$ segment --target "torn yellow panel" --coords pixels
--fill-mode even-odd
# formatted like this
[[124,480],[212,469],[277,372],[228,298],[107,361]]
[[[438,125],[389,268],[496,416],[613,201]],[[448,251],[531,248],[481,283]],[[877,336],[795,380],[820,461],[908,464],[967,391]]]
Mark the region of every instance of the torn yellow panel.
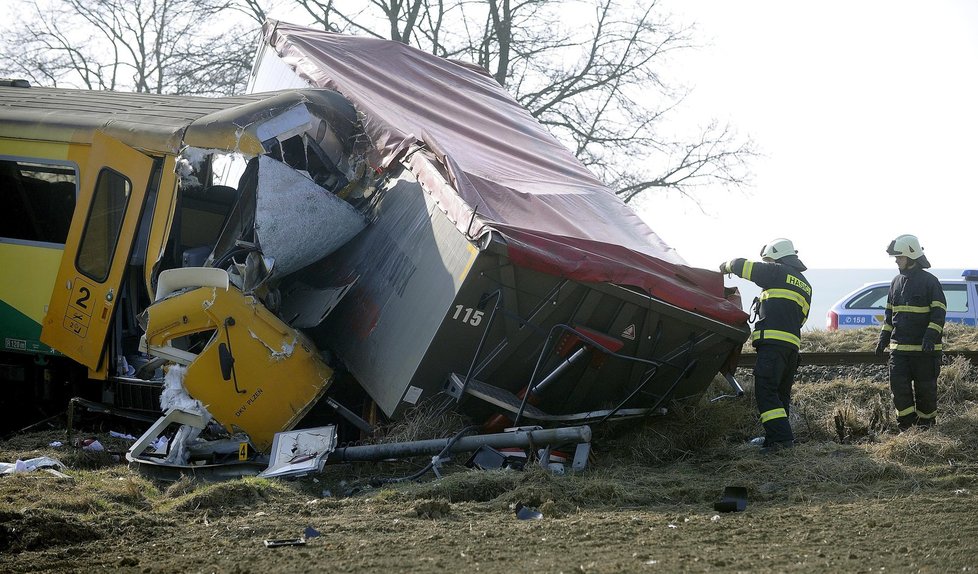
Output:
[[[256,299],[245,295],[233,286],[226,290],[209,287],[201,287],[163,299],[148,308],[147,343],[151,346],[163,346],[182,336],[213,331],[205,346],[187,368],[184,385],[190,395],[203,403],[216,420],[231,432],[238,429],[248,434],[254,446],[265,453],[270,449],[275,433],[292,429],[328,388],[332,381],[333,371],[321,360],[315,347],[304,335],[282,322]],[[222,344],[235,360],[226,380],[220,358]]]

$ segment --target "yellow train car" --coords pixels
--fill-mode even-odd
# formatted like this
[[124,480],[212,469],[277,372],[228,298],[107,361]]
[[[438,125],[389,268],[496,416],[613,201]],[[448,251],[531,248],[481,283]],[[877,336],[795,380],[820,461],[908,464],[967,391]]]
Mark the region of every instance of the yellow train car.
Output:
[[[300,214],[284,216],[304,228],[314,227],[296,220],[312,210],[287,194],[295,188],[309,196],[308,190],[288,179],[321,175],[337,187],[351,183],[345,173],[330,162],[313,137],[336,139],[331,125],[350,131],[356,116],[336,94],[293,91],[226,98],[183,97],[30,87],[9,81],[0,87],[0,341],[2,431],[11,431],[46,414],[63,411],[68,397],[78,395],[129,408],[159,411],[163,362],[185,366],[182,387],[230,431],[244,431],[258,450],[268,450],[275,432],[291,428],[330,386],[334,374],[311,341],[266,308],[273,258],[253,257],[258,250],[257,187],[287,181],[277,199]],[[287,268],[299,242],[291,228],[277,232],[266,225],[261,237],[267,256],[276,242],[290,248],[281,250],[275,270]],[[298,172],[283,161],[295,146],[316,146],[317,165],[310,159]],[[203,263],[217,260],[240,275]]]

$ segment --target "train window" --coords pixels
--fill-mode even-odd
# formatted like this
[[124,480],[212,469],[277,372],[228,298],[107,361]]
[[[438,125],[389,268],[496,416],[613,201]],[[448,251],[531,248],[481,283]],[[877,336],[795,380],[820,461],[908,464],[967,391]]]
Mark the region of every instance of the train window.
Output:
[[0,158],[0,204],[3,208],[0,212],[0,237],[7,239],[63,244],[67,236],[76,202],[78,176],[76,166],[18,159]]
[[108,277],[132,189],[131,181],[121,174],[104,167],[98,177],[92,201],[80,243],[76,263],[78,270],[95,281],[102,282]]

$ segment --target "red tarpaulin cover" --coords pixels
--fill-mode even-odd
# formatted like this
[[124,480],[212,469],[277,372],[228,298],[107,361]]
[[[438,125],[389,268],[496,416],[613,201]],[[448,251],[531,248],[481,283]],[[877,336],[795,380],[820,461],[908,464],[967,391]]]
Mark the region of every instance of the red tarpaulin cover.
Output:
[[335,90],[350,100],[361,116],[363,126],[380,153],[383,169],[402,158],[409,149],[422,143],[437,156],[449,174],[453,188],[429,189],[460,229],[476,236],[493,229],[506,238],[510,260],[519,265],[577,280],[635,286],[668,303],[731,324],[743,324],[747,317],[738,305],[723,297],[723,278],[718,272],[689,267],[674,250],[663,242],[613,191],[606,187],[500,86],[486,71],[475,66],[441,58],[397,42],[337,34],[270,20],[264,27],[265,42],[302,78],[317,87]]

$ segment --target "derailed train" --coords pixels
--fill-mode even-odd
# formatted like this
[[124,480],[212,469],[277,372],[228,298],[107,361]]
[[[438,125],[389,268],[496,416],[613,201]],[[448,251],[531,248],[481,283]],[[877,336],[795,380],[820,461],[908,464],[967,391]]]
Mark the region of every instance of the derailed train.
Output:
[[[158,365],[175,363],[185,391],[228,431],[244,434],[253,450],[268,453],[276,433],[293,428],[317,401],[342,402],[339,386],[358,384],[386,416],[394,418],[440,392],[493,428],[510,424],[568,425],[653,414],[675,400],[699,396],[736,354],[749,334],[746,315],[717,272],[691,268],[481,69],[438,58],[397,43],[327,33],[271,21],[265,25],[248,95],[226,99],[0,86],[0,176],[4,207],[0,245],[4,272],[0,287],[5,369],[27,381],[102,380],[103,398],[125,405],[136,389],[160,385]],[[337,370],[353,375],[337,384]]]

